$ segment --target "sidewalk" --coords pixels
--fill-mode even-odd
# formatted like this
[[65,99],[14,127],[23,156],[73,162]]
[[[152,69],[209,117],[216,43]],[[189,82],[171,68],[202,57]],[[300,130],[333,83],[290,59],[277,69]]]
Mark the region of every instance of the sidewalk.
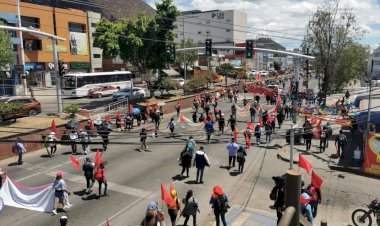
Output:
[[[263,211],[248,209],[249,208],[245,209],[243,207],[239,206],[232,206],[226,216],[227,225],[238,226],[276,226],[277,224],[277,219],[275,215],[274,217],[274,214],[267,213]],[[213,222],[213,226],[217,225]]]

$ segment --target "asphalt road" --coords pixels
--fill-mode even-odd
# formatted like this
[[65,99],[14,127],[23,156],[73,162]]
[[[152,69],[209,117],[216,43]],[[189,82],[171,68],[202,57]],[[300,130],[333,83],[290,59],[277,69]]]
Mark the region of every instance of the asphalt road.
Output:
[[[192,189],[196,197],[199,201],[200,213],[197,218],[200,226],[209,225],[213,220],[212,211],[208,202],[214,185],[218,184],[222,186],[230,200],[230,206],[236,205],[266,212],[275,217],[275,212],[269,208],[273,203],[268,197],[273,184],[271,177],[284,174],[290,165],[276,158],[278,150],[285,145],[283,134],[285,128],[291,123],[287,120],[282,130],[277,130],[274,140],[269,144],[255,145],[248,151],[245,173],[237,175],[236,168],[227,171],[226,166],[228,162],[226,145],[232,136],[227,126],[225,135],[213,135],[211,144],[206,144],[204,134],[201,128],[187,126],[183,128],[177,124],[176,135],[173,139],[168,137],[166,126],[169,117],[165,116],[164,122],[162,122],[159,137],[155,139],[148,139],[148,151],[140,152],[136,150],[139,146],[138,139],[139,127],[127,133],[115,132],[111,133],[111,143],[108,151],[104,153],[103,158],[108,162],[107,167],[109,196],[98,199],[82,200],[85,180],[81,171],[74,168],[69,159],[70,150],[68,146],[62,146],[58,148],[58,154],[52,159],[44,157],[45,151],[34,152],[26,155],[22,166],[6,166],[16,159],[11,159],[0,162],[0,167],[8,169],[9,177],[28,186],[35,186],[51,183],[57,171],[62,170],[69,189],[72,193],[69,201],[74,205],[67,214],[69,218],[69,225],[96,226],[105,225],[104,221],[108,218],[111,225],[138,225],[143,218],[147,204],[151,201],[158,201],[160,208],[167,209],[160,201],[160,183],[164,184],[168,188],[171,182],[182,199],[186,195],[187,190]],[[319,209],[319,215],[316,220],[327,219],[330,225],[348,225],[353,209],[373,198],[380,196],[378,188],[380,184],[378,180],[329,170],[326,162],[312,156],[308,156],[314,167],[325,180],[322,191],[324,199]],[[193,135],[197,142],[198,147],[203,145],[211,161],[211,167],[205,169],[204,184],[194,184],[196,171],[193,167],[190,171],[190,177],[183,180],[178,180],[178,176],[181,170],[177,161],[180,152],[183,148],[189,135]],[[59,225],[59,218],[64,212],[56,216],[17,208],[6,207],[0,216],[0,225],[13,225],[45,226]],[[240,132],[246,128],[245,122],[249,118],[242,116],[238,116],[238,127]],[[222,102],[221,109],[228,117],[230,110],[231,103]],[[309,176],[302,170],[305,183],[309,183]],[[186,117],[191,119],[191,113],[189,109],[184,112]],[[94,152],[100,146],[92,144],[91,148]],[[243,136],[239,134],[239,142],[244,142]],[[149,128],[153,127],[153,123],[149,123],[144,127]],[[82,162],[85,156],[77,156]],[[177,223],[183,224],[183,217]],[[112,142],[128,143],[130,144],[117,144]],[[97,192],[97,187],[92,190]],[[92,151],[91,156],[95,157]]]

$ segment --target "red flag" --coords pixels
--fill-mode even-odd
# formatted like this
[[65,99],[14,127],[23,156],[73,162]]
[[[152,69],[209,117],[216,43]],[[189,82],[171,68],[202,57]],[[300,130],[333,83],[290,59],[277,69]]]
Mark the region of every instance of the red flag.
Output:
[[171,182],[170,184],[170,192],[174,190],[174,188]]
[[90,120],[90,127],[91,129],[94,128],[94,124],[93,120]]
[[277,117],[275,116],[274,115],[273,120],[276,124],[277,120]]
[[318,124],[317,125],[317,130],[320,131],[321,131],[321,126],[322,120],[319,120]]
[[78,160],[74,157],[72,156],[74,155],[70,155],[70,158],[74,167],[77,169],[80,169],[80,164]]
[[147,101],[146,104],[146,110],[148,113],[149,107],[149,101]]
[[53,118],[51,125],[51,131],[55,133],[57,133],[57,130],[55,121]]
[[121,115],[119,111],[117,112],[116,113],[116,119],[120,119],[121,117]]
[[253,131],[254,131],[254,127],[256,127],[253,125],[255,124],[247,121],[246,123],[248,128]]
[[96,153],[95,160],[95,166],[99,166],[103,160],[101,156],[100,150],[98,148]]
[[107,115],[106,117],[105,115],[105,120],[106,122],[110,122],[111,120],[109,115]]
[[311,122],[312,125],[317,125],[318,121],[316,117],[312,117]]
[[208,116],[211,122],[213,122],[213,117],[211,113],[209,113]]
[[312,130],[312,132],[315,137],[316,138],[320,138],[320,134],[318,130]]
[[133,105],[131,103],[129,106],[129,113],[133,113]]
[[207,122],[207,120],[205,116],[203,122],[205,125]]
[[156,109],[158,110],[159,109],[159,105],[157,101],[156,102]]
[[185,119],[184,115],[181,113],[179,119],[179,121],[185,123],[186,122]]
[[299,153],[299,157],[298,166],[305,169],[309,174],[312,169],[312,164],[305,158],[300,154]]
[[261,116],[259,120],[260,126],[261,127],[265,126],[263,124],[263,120]]
[[271,123],[271,118],[269,114],[267,116],[267,122],[270,123]]
[[261,72],[259,72],[257,78],[258,81],[262,81],[262,77]]
[[245,139],[246,144],[249,150],[250,146],[250,140],[248,134],[246,134]]
[[234,131],[233,130],[234,134],[234,139],[236,143],[238,139],[238,130],[236,127]]
[[302,196],[304,195],[300,195],[300,201],[302,205],[307,205],[310,201],[310,199],[307,199]]
[[176,203],[175,202],[167,191],[165,187],[161,184],[161,197],[164,202],[170,206],[176,206]]
[[109,220],[107,218],[106,221],[106,226],[110,226]]
[[314,171],[312,171],[311,182],[316,188],[320,189],[321,186],[323,182],[323,179],[317,175]]

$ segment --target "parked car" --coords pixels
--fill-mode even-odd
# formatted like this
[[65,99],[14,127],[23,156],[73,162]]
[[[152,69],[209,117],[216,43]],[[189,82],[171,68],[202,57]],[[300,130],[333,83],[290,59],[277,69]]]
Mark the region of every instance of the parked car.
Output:
[[262,76],[265,77],[269,75],[268,71],[262,70],[261,73]]
[[91,98],[100,98],[106,96],[111,96],[111,95],[119,90],[118,88],[111,86],[100,86],[102,87],[97,87],[89,90],[88,92],[88,96]]
[[142,88],[134,87],[132,88],[127,88],[121,89],[118,91],[112,94],[112,100],[115,101],[116,101],[129,98],[130,99],[144,98],[146,97],[146,93],[144,89]]
[[185,84],[185,80],[181,78],[177,79],[173,79],[178,83],[179,87],[181,87]]
[[23,108],[20,111],[16,112],[0,112],[0,122],[7,120],[19,118],[24,117],[37,115],[37,114],[41,113],[41,105],[38,101],[31,97],[17,96],[13,96],[11,97],[0,97],[0,104],[4,104],[17,103],[23,104]]

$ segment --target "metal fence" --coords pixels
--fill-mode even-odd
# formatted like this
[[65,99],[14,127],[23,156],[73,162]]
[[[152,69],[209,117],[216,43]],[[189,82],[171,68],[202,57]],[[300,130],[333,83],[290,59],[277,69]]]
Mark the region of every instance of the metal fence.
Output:
[[93,110],[89,113],[90,118],[92,118],[95,116],[100,116],[102,117],[111,113],[115,113],[115,112],[124,108],[128,107],[129,103],[129,98],[128,98],[113,102],[107,105],[97,108]]

